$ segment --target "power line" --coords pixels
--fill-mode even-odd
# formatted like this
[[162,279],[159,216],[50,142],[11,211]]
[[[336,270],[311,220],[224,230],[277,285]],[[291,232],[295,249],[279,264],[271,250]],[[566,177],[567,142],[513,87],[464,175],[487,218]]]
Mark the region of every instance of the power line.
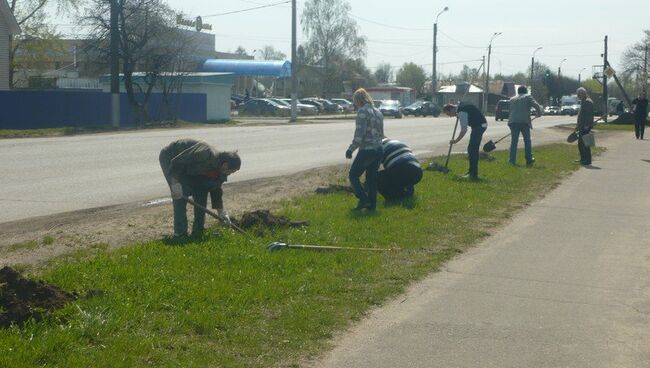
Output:
[[432,31],[432,28],[410,28],[390,25],[374,21],[360,17],[351,13],[348,14],[353,18],[355,18],[366,22],[378,25],[388,28],[410,31]]
[[286,4],[291,2],[290,0],[288,1],[284,1],[255,7],[249,8],[233,11],[202,16],[204,18],[210,17],[214,17],[226,15],[233,14],[250,11],[255,10]]

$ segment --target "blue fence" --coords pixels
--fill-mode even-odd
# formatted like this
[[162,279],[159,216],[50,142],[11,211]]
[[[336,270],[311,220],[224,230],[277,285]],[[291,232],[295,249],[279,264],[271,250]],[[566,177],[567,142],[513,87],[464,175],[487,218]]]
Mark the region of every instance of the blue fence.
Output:
[[[0,91],[0,129],[25,129],[67,127],[87,127],[111,124],[111,94],[106,92],[67,91],[63,90],[43,91],[14,91]],[[175,114],[178,119],[195,122],[203,122],[207,120],[207,102],[206,95],[198,93],[174,95],[170,97],[168,108],[162,103],[163,95],[159,93],[152,93],[148,108],[150,117],[154,119],[170,119]],[[131,127],[135,125],[135,117],[124,92],[120,97],[120,123],[122,127]]]

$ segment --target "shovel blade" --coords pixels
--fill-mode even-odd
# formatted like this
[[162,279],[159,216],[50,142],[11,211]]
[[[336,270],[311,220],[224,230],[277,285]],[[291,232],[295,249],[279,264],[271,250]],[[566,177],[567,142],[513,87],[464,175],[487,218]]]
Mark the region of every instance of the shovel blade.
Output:
[[490,152],[496,149],[496,144],[491,140],[490,139],[483,147],[483,151],[486,152]]
[[274,243],[270,243],[267,247],[267,249],[271,252],[277,251],[288,247],[289,246],[285,243],[281,242],[272,242]]

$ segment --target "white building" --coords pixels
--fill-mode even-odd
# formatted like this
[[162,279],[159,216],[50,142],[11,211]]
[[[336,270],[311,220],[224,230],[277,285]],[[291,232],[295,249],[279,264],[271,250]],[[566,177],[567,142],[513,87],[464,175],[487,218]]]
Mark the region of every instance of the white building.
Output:
[[[234,80],[234,75],[231,73],[192,72],[194,73],[184,73],[178,76],[169,76],[163,75],[159,77],[159,82],[167,78],[180,78],[182,93],[200,93],[206,95],[207,102],[207,106],[206,116],[209,121],[225,121],[230,120],[230,102],[231,90]],[[105,75],[100,77],[99,81],[103,91],[110,92],[110,75]],[[134,73],[134,82],[144,85],[144,73]],[[162,92],[159,83],[153,90],[153,92]],[[121,81],[120,90],[123,94],[125,90],[123,81]],[[124,75],[120,75],[121,80]]]
[[0,90],[9,90],[9,59],[11,43],[10,42],[12,36],[20,33],[20,28],[6,0],[0,0]]

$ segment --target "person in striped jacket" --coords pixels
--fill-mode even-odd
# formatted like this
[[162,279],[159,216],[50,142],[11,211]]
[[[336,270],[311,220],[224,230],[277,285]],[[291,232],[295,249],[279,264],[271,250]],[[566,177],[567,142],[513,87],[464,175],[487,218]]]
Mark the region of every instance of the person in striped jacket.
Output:
[[382,162],[383,170],[378,171],[378,190],[383,197],[387,200],[398,200],[414,196],[414,186],[421,180],[423,173],[421,166],[409,147],[404,143],[393,139],[385,138],[382,140],[383,156]]

